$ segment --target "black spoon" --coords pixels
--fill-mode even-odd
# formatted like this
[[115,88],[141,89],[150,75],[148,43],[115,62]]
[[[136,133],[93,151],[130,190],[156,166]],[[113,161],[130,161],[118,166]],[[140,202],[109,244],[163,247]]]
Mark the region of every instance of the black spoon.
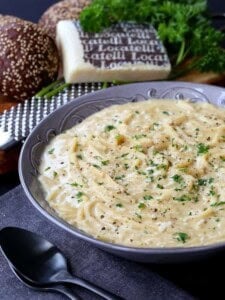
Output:
[[35,283],[37,285],[46,285],[55,283],[72,283],[83,287],[108,300],[115,300],[122,299],[96,286],[89,282],[77,277],[73,277],[68,271],[67,263],[65,258],[58,248],[45,239],[34,233],[21,228],[11,227],[5,227],[0,232],[0,245],[4,254],[13,266],[16,271],[31,282]]
[[20,274],[14,269],[12,265],[9,264],[10,267],[13,272],[18,279],[26,286],[37,291],[46,292],[57,292],[62,294],[66,296],[71,300],[80,300],[81,298],[72,294],[70,290],[66,287],[62,285],[41,286],[33,283],[32,283]]

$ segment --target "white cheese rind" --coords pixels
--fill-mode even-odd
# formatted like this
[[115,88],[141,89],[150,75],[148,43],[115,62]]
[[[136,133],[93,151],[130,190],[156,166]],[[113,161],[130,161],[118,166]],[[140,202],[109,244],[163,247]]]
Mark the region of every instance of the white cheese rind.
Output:
[[[171,70],[171,66],[166,53],[161,53],[165,51],[161,43],[160,45],[161,55],[165,64],[161,65],[146,63],[140,59],[136,62],[127,60],[121,62],[121,64],[115,63],[115,67],[104,67],[104,60],[103,63],[103,67],[99,67],[84,60],[85,53],[84,52],[84,43],[82,44],[80,36],[80,31],[73,21],[60,21],[57,26],[57,44],[62,56],[63,66],[63,72],[66,83],[92,82],[113,81],[113,80],[124,81],[142,81],[162,79],[166,78],[169,74]],[[156,53],[146,53],[146,57],[148,54],[150,58]],[[111,55],[113,56],[116,53],[112,51]],[[97,38],[100,36],[96,33]],[[89,34],[85,34],[86,38]],[[93,38],[92,34],[89,38]],[[137,46],[141,48],[141,45]]]

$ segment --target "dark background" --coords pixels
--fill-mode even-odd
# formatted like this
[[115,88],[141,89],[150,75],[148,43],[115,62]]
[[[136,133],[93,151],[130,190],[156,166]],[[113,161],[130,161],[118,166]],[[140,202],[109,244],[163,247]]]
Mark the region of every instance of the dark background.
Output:
[[[165,266],[155,265],[150,267],[162,276],[168,279],[198,298],[201,299],[225,299],[225,290],[224,292],[225,282],[223,273],[225,269],[225,255],[223,252],[220,256],[206,261],[195,263]],[[59,2],[54,0],[0,0],[0,14],[6,14],[15,15],[22,18],[37,22],[41,15],[45,10],[48,7],[54,3]],[[19,183],[17,174],[11,174],[0,177],[0,195],[6,192]],[[225,0],[209,0],[208,3],[209,7],[212,12],[225,12]]]
[[[42,13],[51,5],[60,1],[52,0],[0,0],[0,14],[6,14],[15,15],[22,18],[37,22]],[[215,12],[224,11],[225,13],[225,0],[209,0],[208,3],[210,10]]]

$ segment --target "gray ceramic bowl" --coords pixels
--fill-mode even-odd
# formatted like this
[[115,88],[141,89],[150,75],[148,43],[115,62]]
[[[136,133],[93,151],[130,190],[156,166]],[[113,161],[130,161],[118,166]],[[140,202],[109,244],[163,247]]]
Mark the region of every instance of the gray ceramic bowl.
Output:
[[152,98],[190,99],[193,101],[207,101],[221,106],[225,106],[225,89],[213,86],[180,82],[149,82],[118,86],[103,90],[83,96],[74,100],[59,108],[42,121],[33,131],[27,139],[24,145],[20,156],[19,165],[19,173],[21,182],[27,196],[33,205],[48,219],[70,233],[74,236],[90,242],[92,245],[119,256],[136,261],[146,262],[165,263],[182,262],[200,259],[219,252],[225,250],[225,242],[223,243],[200,247],[178,248],[133,248],[105,242],[98,240],[83,232],[73,227],[58,217],[56,213],[51,209],[46,201],[40,185],[37,179],[39,162],[44,148],[51,138],[56,135],[78,123],[88,116],[110,105],[141,101]]

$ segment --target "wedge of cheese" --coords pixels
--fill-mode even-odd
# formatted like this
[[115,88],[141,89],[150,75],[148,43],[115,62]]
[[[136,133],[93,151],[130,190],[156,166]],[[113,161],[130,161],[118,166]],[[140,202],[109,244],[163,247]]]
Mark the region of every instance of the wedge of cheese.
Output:
[[100,33],[86,33],[82,31],[79,22],[71,21],[60,21],[57,26],[57,36],[56,38],[58,47],[61,53],[63,64],[63,75],[67,83],[92,82],[101,82],[118,80],[119,81],[142,81],[162,79],[166,78],[170,72],[171,66],[166,51],[155,30],[152,26],[132,23],[119,23]]

